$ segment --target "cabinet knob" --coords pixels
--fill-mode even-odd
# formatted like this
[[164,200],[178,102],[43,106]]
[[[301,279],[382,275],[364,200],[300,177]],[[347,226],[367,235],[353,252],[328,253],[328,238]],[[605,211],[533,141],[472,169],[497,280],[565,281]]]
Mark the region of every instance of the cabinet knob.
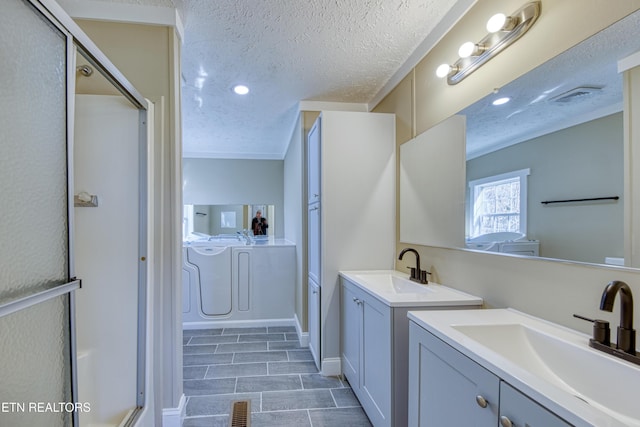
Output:
[[317,294],[319,292],[317,290],[313,290],[312,292],[313,294]]
[[509,418],[505,416],[501,416],[500,419],[500,425],[503,427],[513,427],[513,424]]
[[480,406],[482,408],[486,408],[488,405],[488,401],[482,396],[481,395],[477,395],[476,397],[476,401],[479,407]]
[[362,301],[355,297],[353,297],[353,301],[357,304],[359,305],[363,302]]

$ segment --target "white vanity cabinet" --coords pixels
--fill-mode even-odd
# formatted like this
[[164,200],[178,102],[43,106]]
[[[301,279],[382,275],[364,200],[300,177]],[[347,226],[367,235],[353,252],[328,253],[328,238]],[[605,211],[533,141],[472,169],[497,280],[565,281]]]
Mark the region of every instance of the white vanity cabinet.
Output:
[[392,389],[392,353],[393,343],[392,324],[392,308],[385,305],[347,281],[343,281],[342,292],[342,355],[343,373],[347,378],[353,390],[374,426],[392,426]]
[[409,425],[421,427],[437,427],[448,425],[486,427],[566,427],[571,425],[519,391],[482,366],[461,353],[411,320],[409,328]]
[[[341,291],[341,361],[342,371],[373,425],[377,427],[389,427],[413,425],[407,423],[409,320],[407,315],[410,310],[428,310],[478,308],[482,305],[482,299],[437,284],[421,285],[409,281],[406,274],[394,271],[340,271]],[[415,288],[415,292],[398,293],[393,291],[394,286]]]

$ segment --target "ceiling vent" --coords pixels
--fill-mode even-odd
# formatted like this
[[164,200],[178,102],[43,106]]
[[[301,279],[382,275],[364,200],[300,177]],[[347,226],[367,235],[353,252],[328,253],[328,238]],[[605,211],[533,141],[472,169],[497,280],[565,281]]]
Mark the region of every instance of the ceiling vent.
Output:
[[577,87],[554,97],[550,99],[550,101],[560,103],[568,103],[578,101],[597,93],[601,91],[603,87],[591,86],[585,86],[581,87]]

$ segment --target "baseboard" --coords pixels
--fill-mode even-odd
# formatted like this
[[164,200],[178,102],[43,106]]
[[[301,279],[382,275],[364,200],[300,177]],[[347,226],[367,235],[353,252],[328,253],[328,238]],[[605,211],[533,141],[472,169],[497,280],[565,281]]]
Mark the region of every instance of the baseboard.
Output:
[[213,320],[193,321],[183,322],[183,330],[216,328],[247,327],[283,326],[295,326],[295,319],[258,319],[256,320]]
[[341,365],[341,360],[338,356],[334,358],[324,358],[321,362],[321,374],[324,376],[338,376],[342,374]]
[[301,347],[308,347],[309,345],[309,333],[307,332],[303,332],[302,329],[297,313],[294,316],[295,325],[297,334],[298,335],[299,343]]
[[176,408],[163,408],[163,413],[162,427],[182,427],[182,422],[186,414],[186,396],[183,394],[180,399],[179,406]]

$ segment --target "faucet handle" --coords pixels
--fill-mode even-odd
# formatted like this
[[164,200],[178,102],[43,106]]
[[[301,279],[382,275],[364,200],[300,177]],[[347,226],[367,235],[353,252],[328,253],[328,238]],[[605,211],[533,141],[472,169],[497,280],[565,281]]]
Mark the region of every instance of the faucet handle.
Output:
[[593,323],[593,340],[601,344],[606,345],[610,345],[610,329],[609,322],[604,320],[596,319],[591,319],[577,314],[573,314],[573,317],[583,320],[588,321]]
[[407,267],[405,268],[410,269],[410,278],[414,279],[418,278],[416,272],[416,268],[414,267]]

